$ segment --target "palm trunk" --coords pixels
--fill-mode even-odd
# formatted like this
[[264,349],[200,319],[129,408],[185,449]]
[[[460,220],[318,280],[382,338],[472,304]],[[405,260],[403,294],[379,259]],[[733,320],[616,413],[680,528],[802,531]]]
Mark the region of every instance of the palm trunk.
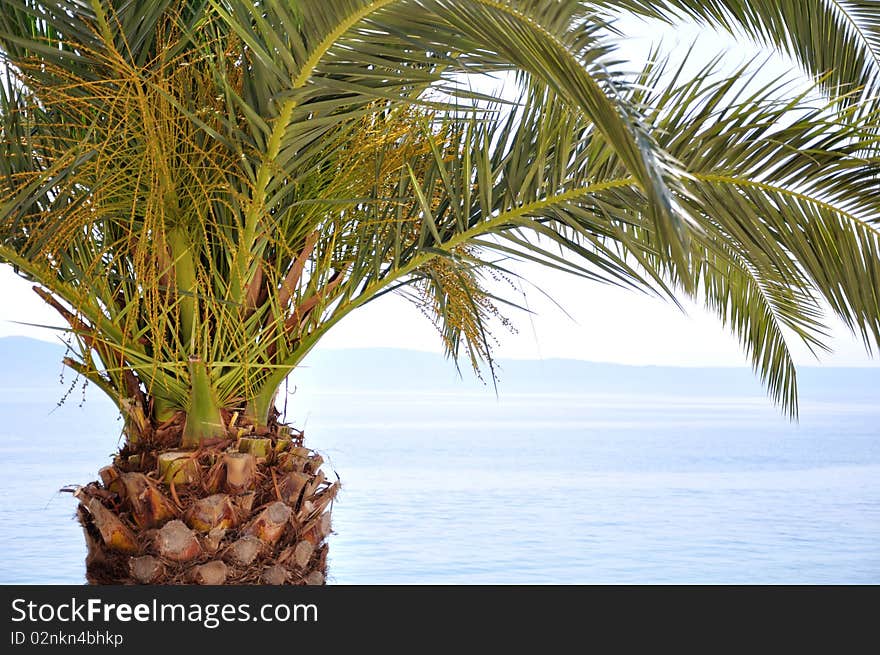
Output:
[[[172,443],[160,429],[150,438],[125,446],[110,465],[100,471],[101,480],[78,489],[78,517],[84,529],[87,546],[86,577],[93,584],[323,584],[326,578],[330,507],[340,485],[326,480],[320,455],[302,446],[302,434],[290,435],[286,426],[276,426],[257,435],[252,428],[238,430],[245,434],[201,444],[197,450],[175,450],[159,445]],[[183,421],[179,419],[166,428],[180,434]]]

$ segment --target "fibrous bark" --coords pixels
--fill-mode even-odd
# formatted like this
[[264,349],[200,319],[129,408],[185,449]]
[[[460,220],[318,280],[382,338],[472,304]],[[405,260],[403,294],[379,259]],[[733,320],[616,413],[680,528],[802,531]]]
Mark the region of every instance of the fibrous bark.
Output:
[[321,584],[326,580],[327,538],[330,533],[329,510],[340,484],[328,482],[321,468],[324,459],[303,446],[300,438],[275,433],[263,438],[233,438],[194,450],[151,450],[148,444],[126,446],[100,474],[101,479],[77,490],[80,505],[78,515],[87,538],[87,580],[93,584]]

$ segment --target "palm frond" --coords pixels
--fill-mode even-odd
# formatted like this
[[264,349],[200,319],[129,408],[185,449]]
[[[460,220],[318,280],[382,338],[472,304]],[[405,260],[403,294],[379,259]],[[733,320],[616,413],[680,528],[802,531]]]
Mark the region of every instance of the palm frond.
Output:
[[590,0],[584,4],[616,13],[625,12],[673,23],[682,20],[695,20],[703,24],[738,35],[742,35],[760,44],[774,49],[791,57],[833,97],[862,95],[876,104],[880,91],[880,2],[873,0]]
[[[568,0],[328,0],[324,2],[197,0],[179,3],[126,0],[4,0],[0,23],[0,55],[8,66],[0,97],[0,259],[15,266],[66,319],[79,344],[79,358],[69,363],[126,407],[150,408],[152,422],[187,413],[189,439],[218,424],[221,406],[257,423],[268,420],[279,384],[331,328],[362,305],[391,292],[410,294],[434,321],[450,356],[492,369],[491,330],[506,302],[492,287],[512,259],[532,261],[595,281],[675,298],[680,291],[702,298],[738,335],[773,397],[794,412],[796,381],[785,339],[791,334],[817,349],[824,346],[825,329],[819,306],[824,301],[872,346],[880,336],[876,111],[852,94],[821,102],[774,86],[746,92],[749,67],[721,80],[711,65],[688,80],[655,63],[636,81],[615,73],[616,50],[598,13],[609,3]],[[730,28],[753,19],[748,34],[762,42],[798,41],[799,55],[817,75],[841,43],[856,50],[819,83],[832,92],[854,81],[865,45],[845,30],[806,31],[805,25],[779,26],[770,19],[795,9],[709,2],[698,15]],[[503,98],[470,90],[468,74],[516,71]],[[672,19],[694,3],[668,2],[653,9],[633,0],[630,11]],[[875,83],[867,62],[860,83]]]

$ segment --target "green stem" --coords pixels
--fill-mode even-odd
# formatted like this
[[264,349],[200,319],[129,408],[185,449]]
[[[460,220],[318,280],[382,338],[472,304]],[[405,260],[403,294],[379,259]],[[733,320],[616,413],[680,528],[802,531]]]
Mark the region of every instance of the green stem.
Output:
[[191,388],[189,403],[182,441],[182,447],[187,448],[196,448],[205,440],[225,435],[225,427],[223,423],[215,393],[211,383],[206,364],[198,358],[191,357],[188,364]]
[[182,343],[187,347],[192,343],[196,312],[196,273],[191,244],[189,239],[182,228],[176,227],[168,231],[167,240],[171,249],[179,298],[179,306]]
[[265,425],[268,420],[270,411],[273,406],[276,397],[277,387],[273,388],[265,387],[263,390],[248,402],[246,410],[247,415],[258,425]]
[[245,216],[243,230],[232,273],[233,277],[230,289],[232,302],[238,305],[242,304],[248,284],[248,269],[254,257],[253,251],[259,222],[266,209],[266,196],[272,173],[272,168],[281,148],[283,139],[297,104],[295,99],[291,99],[284,103],[275,122],[274,127],[266,148],[266,153],[258,169],[254,195]]
[[171,419],[179,408],[170,401],[160,396],[154,395],[152,396],[153,404],[153,418],[158,423],[162,423]]
[[102,3],[97,0],[91,0],[90,4],[92,9],[95,13],[96,20],[105,43],[109,47],[114,47],[114,42],[113,33],[107,20],[107,18],[102,6]]

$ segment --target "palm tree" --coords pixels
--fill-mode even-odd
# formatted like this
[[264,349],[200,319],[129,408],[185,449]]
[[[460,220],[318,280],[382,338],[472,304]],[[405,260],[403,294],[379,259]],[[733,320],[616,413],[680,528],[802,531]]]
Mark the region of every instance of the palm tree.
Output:
[[[12,265],[68,323],[74,352],[64,363],[108,394],[124,418],[124,445],[100,479],[76,490],[88,547],[87,576],[91,582],[322,583],[325,577],[330,505],[338,489],[298,431],[280,421],[274,401],[283,382],[327,331],[352,311],[390,292],[405,293],[435,322],[450,357],[493,371],[488,328],[506,301],[494,295],[491,278],[506,273],[508,260],[531,260],[592,280],[663,294],[699,297],[737,334],[773,398],[794,415],[797,383],[785,335],[824,348],[824,304],[861,334],[869,347],[880,340],[877,149],[878,23],[869,3],[830,2],[438,0],[0,0],[0,46],[7,69],[0,100],[0,260]],[[672,21],[688,15],[790,52],[816,80],[822,95],[780,96],[780,84],[754,91],[747,83],[750,67],[720,78],[713,63],[687,79],[659,60],[634,80],[616,72],[607,11],[610,7]],[[475,92],[468,83],[473,75],[514,71],[515,100]]]

